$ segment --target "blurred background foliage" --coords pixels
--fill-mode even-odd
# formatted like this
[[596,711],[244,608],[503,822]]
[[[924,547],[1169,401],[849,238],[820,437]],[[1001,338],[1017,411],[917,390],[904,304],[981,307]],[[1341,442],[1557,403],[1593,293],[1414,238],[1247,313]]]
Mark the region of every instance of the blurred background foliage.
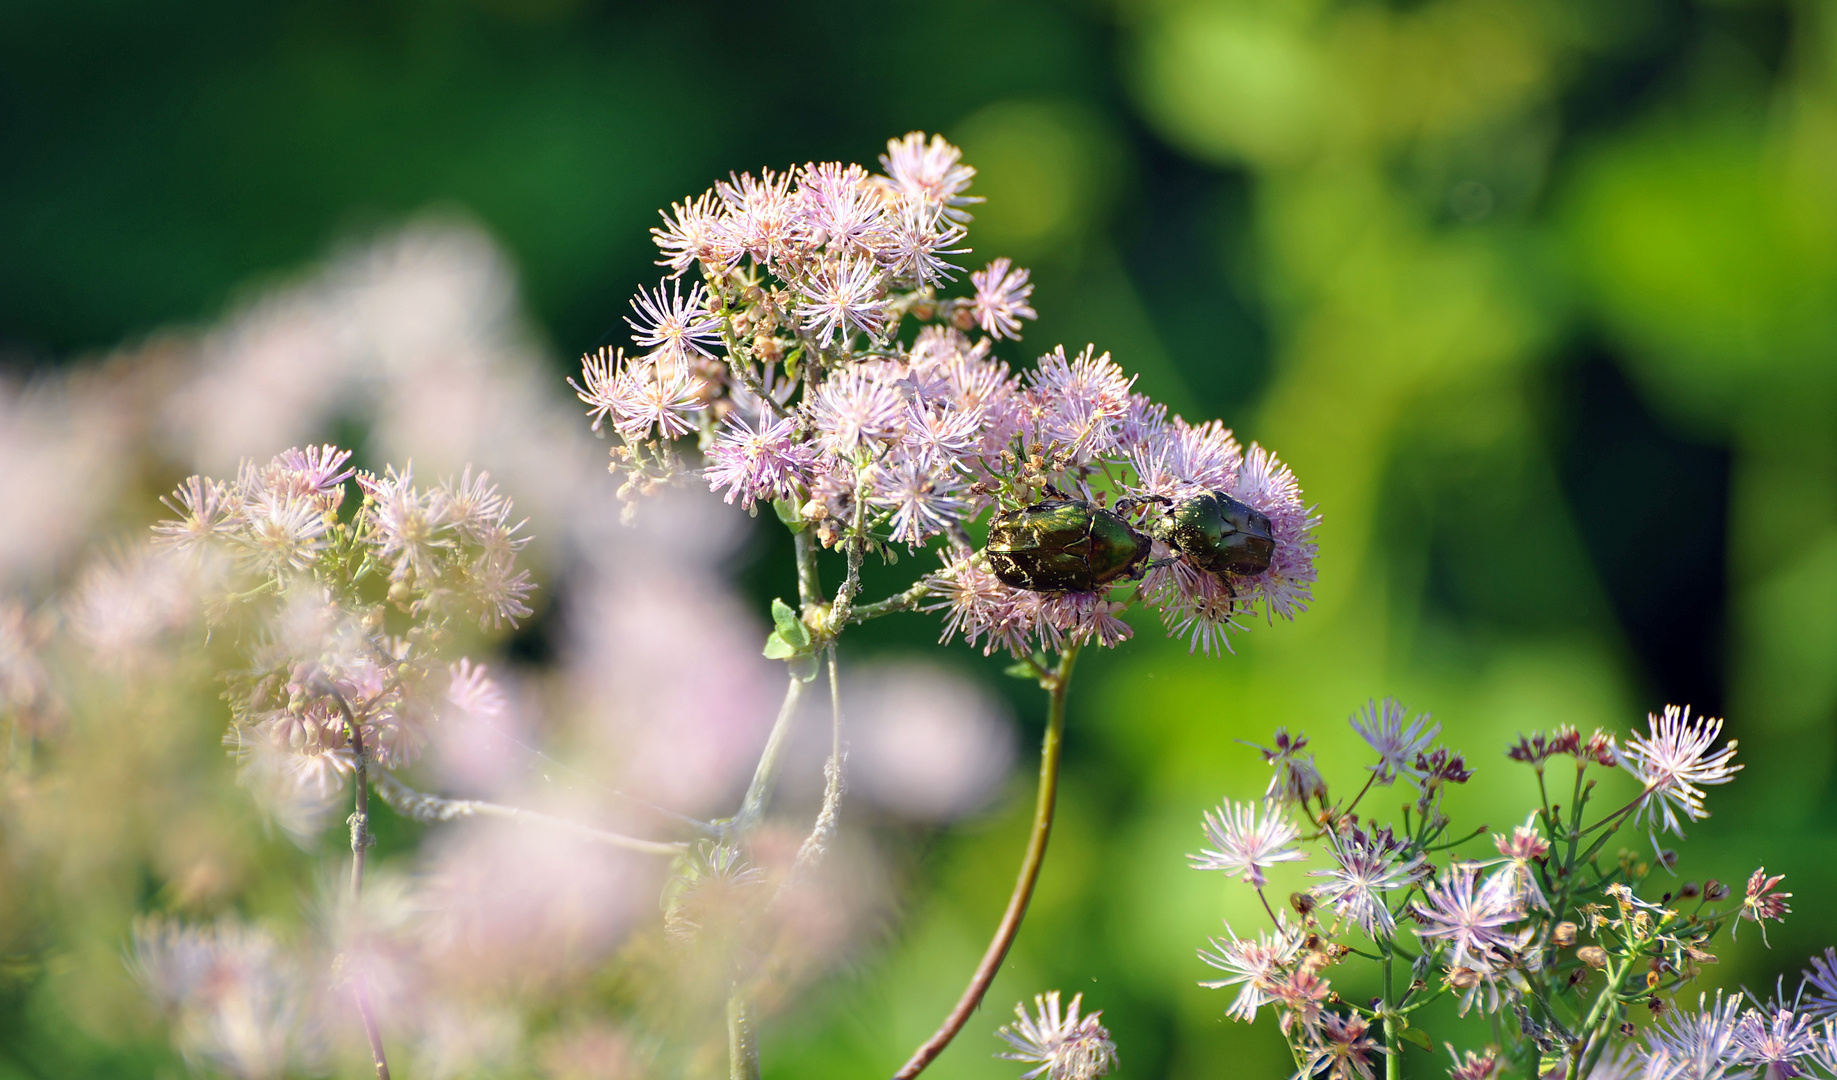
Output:
[[[979,169],[975,247],[1035,267],[1041,318],[1025,348],[1096,341],[1187,417],[1219,416],[1289,459],[1323,516],[1318,604],[1296,624],[1253,629],[1222,662],[1192,657],[1154,632],[1085,664],[1075,690],[1062,817],[1032,916],[984,1011],[934,1070],[941,1077],[1012,1075],[989,1036],[1011,1002],[1056,985],[1106,1011],[1128,1076],[1279,1075],[1288,1069],[1274,1031],[1227,1024],[1192,952],[1223,916],[1251,919],[1250,894],[1184,868],[1202,807],[1263,783],[1252,741],[1279,724],[1305,729],[1341,785],[1360,765],[1343,718],[1368,697],[1392,694],[1432,712],[1481,773],[1464,800],[1497,829],[1518,818],[1533,787],[1500,756],[1513,733],[1565,723],[1624,731],[1668,701],[1727,717],[1749,767],[1683,847],[1685,876],[1739,878],[1759,863],[1787,875],[1799,910],[1764,948],[1745,936],[1716,976],[1758,988],[1828,943],[1837,854],[1832,738],[1837,678],[1837,10],[1815,0],[1136,0],[603,4],[574,0],[422,0],[244,3],[19,2],[0,8],[0,357],[17,379],[177,324],[204,323],[276,277],[428,209],[475,218],[511,253],[531,319],[561,374],[580,352],[623,337],[625,299],[655,273],[647,233],[656,209],[732,170],[826,158],[870,161],[887,137],[915,128],[945,132]],[[871,948],[772,1025],[763,1056],[773,1078],[884,1075],[935,1025],[973,964],[1011,884],[1033,780],[1023,753],[1007,799],[967,826],[903,838],[903,903]],[[0,969],[0,1076],[151,1076],[181,1069],[155,1029],[70,1016],[52,958]],[[736,570],[760,602],[788,591],[782,539],[762,528]],[[934,623],[912,617],[864,629],[851,657],[927,648]],[[71,923],[59,948],[117,949],[122,927]],[[1040,704],[1018,683],[1001,686],[1036,733]],[[995,685],[1000,665],[958,648],[954,660]],[[311,875],[270,859],[280,893]],[[157,866],[140,866],[142,899],[165,888]],[[230,769],[204,737],[196,768]],[[539,657],[540,624],[516,644]],[[1407,1072],[1440,1074],[1424,1054]]]

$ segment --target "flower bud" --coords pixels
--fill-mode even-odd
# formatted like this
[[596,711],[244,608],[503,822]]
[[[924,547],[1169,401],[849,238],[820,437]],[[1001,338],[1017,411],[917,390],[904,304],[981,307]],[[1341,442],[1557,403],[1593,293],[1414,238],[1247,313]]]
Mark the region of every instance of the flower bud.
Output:
[[1702,889],[1698,883],[1691,881],[1686,881],[1680,888],[1678,893],[1679,899],[1694,899],[1701,895]]
[[1565,921],[1559,923],[1553,928],[1552,937],[1553,943],[1561,947],[1567,947],[1574,943],[1578,928],[1574,922]]
[[1315,904],[1313,897],[1307,893],[1298,891],[1290,894],[1289,903],[1301,916],[1306,917],[1314,910]]
[[1575,950],[1577,957],[1590,968],[1599,969],[1604,968],[1608,962],[1608,955],[1602,947],[1590,945]]
[[1727,898],[1731,892],[1728,886],[1715,879],[1710,879],[1705,886],[1705,897],[1711,901],[1719,901]]
[[1678,853],[1672,849],[1664,849],[1658,852],[1658,861],[1661,866],[1668,871],[1674,869],[1677,863],[1678,857]]

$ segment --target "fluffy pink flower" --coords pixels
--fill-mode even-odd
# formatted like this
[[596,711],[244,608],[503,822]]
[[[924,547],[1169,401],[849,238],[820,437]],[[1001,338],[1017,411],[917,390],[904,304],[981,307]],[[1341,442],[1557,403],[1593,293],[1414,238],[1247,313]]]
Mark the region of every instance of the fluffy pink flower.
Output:
[[802,485],[807,483],[815,448],[795,440],[796,421],[789,417],[773,421],[762,417],[755,427],[736,414],[730,415],[707,455],[708,463],[703,473],[713,491],[725,491],[725,501],[731,503],[739,496],[742,506],[751,507],[758,499],[788,498]]
[[1037,319],[1037,314],[1028,302],[1035,287],[1028,280],[1030,272],[1026,269],[1011,269],[1011,261],[1004,257],[993,260],[984,270],[972,273],[971,280],[975,288],[971,311],[976,322],[990,337],[1020,340],[1022,319]]

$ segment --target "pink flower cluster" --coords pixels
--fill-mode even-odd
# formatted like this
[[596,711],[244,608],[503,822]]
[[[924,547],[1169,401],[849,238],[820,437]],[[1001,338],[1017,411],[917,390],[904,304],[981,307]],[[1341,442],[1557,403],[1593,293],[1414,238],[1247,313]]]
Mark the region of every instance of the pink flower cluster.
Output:
[[[262,466],[245,462],[234,482],[191,476],[165,502],[178,516],[154,526],[155,542],[219,571],[218,596],[205,605],[213,621],[226,621],[237,608],[253,608],[258,629],[248,649],[248,667],[228,677],[232,724],[224,739],[243,762],[244,776],[273,801],[277,816],[294,831],[311,832],[354,768],[359,742],[367,762],[393,770],[418,758],[436,710],[484,700],[497,692],[481,669],[465,664],[451,671],[435,657],[452,621],[463,617],[490,629],[529,616],[530,575],[516,566],[516,554],[527,544],[509,502],[482,472],[427,488],[416,486],[411,467],[387,467],[381,476],[345,467],[352,453],[329,445],[287,450]],[[364,497],[345,518],[346,482],[354,479]]]
[[[945,635],[1022,655],[1086,640],[1112,646],[1132,633],[1120,615],[1137,599],[1159,609],[1170,633],[1209,653],[1221,649],[1236,617],[1260,603],[1269,615],[1291,617],[1307,605],[1314,576],[1313,519],[1291,471],[1261,447],[1244,448],[1216,421],[1193,426],[1133,389],[1134,378],[1092,347],[1070,357],[1061,346],[1021,373],[992,354],[996,341],[1019,338],[1022,321],[1035,317],[1028,272],[1001,258],[971,276],[972,295],[946,298],[937,291],[960,269],[945,258],[964,254],[973,171],[942,138],[913,133],[889,143],[881,175],[834,162],[738,176],[672,208],[653,234],[670,278],[633,300],[635,356],[605,351],[586,357],[576,390],[595,422],[619,436],[612,468],[629,473],[627,495],[677,473],[672,441],[695,434],[710,487],[748,508],[769,501],[798,529],[813,529],[824,544],[855,551],[937,544],[944,565],[921,588],[946,618]],[[1061,491],[1101,508],[1127,496],[1152,500],[1130,510],[1130,524],[1146,532],[1170,502],[1213,491],[1228,495],[1269,517],[1276,545],[1269,570],[1251,576],[1204,571],[1159,545],[1146,577],[1093,593],[1038,593],[1005,585],[993,575],[970,536],[982,515],[1022,508]],[[697,267],[703,279],[683,289],[680,281]],[[908,317],[918,324],[909,338],[900,332]]]
[[[283,587],[303,575],[318,577],[382,572],[402,596],[413,595],[416,612],[464,608],[484,626],[498,627],[531,614],[525,602],[533,588],[527,573],[516,568],[515,556],[530,540],[511,519],[512,505],[481,471],[428,489],[414,486],[412,465],[399,472],[391,465],[381,477],[344,467],[352,452],[328,445],[287,450],[262,466],[245,461],[234,482],[191,476],[163,501],[178,516],[154,525],[155,544],[200,556],[227,555],[231,563]],[[366,497],[348,526],[338,522],[348,480],[354,479]],[[350,553],[362,560],[361,565],[343,566],[339,542],[348,536]]]
[[[1226,802],[1201,816],[1208,847],[1189,859],[1194,867],[1241,877],[1255,892],[1270,924],[1260,935],[1241,934],[1230,924],[1197,955],[1225,976],[1199,985],[1238,991],[1224,1013],[1247,1022],[1269,1005],[1305,1074],[1368,1077],[1378,1055],[1406,1053],[1393,1027],[1382,1046],[1367,1037],[1366,1024],[1450,997],[1459,1013],[1514,1014],[1518,1023],[1493,1027],[1502,1044],[1462,1056],[1449,1044],[1454,1076],[1474,1080],[1538,1070],[1556,1047],[1579,1076],[1642,1076],[1652,1080],[1758,1075],[1794,1077],[1837,1066],[1837,950],[1813,959],[1798,993],[1743,1007],[1739,998],[1691,1011],[1676,999],[1715,957],[1718,935],[1752,921],[1762,929],[1791,913],[1783,876],[1756,868],[1739,898],[1727,883],[1676,880],[1677,853],[1658,849],[1655,860],[1601,857],[1622,828],[1675,829],[1674,808],[1695,820],[1705,816],[1701,786],[1726,782],[1735,770],[1733,745],[1715,746],[1722,722],[1670,706],[1619,752],[1614,736],[1601,730],[1585,741],[1572,725],[1518,739],[1505,753],[1540,775],[1536,803],[1522,824],[1490,836],[1489,851],[1470,850],[1489,830],[1452,831],[1443,795],[1472,776],[1461,754],[1434,744],[1440,726],[1387,697],[1367,703],[1349,722],[1371,751],[1370,775],[1349,799],[1333,799],[1301,736],[1277,729],[1274,748],[1257,747],[1275,773],[1261,802]],[[1384,995],[1363,1007],[1333,992],[1334,970],[1357,957],[1390,966],[1410,957],[1408,987],[1383,978]],[[1264,892],[1312,840],[1325,850],[1326,866],[1306,873],[1319,883],[1290,895],[1291,912],[1276,907]],[[1590,768],[1631,771],[1645,787],[1632,802],[1597,804]],[[1402,779],[1420,788],[1415,804],[1402,806],[1402,823],[1381,823],[1366,795]],[[1573,803],[1552,803],[1542,774],[1559,755],[1574,760]],[[1630,1013],[1660,1017],[1637,1044]]]

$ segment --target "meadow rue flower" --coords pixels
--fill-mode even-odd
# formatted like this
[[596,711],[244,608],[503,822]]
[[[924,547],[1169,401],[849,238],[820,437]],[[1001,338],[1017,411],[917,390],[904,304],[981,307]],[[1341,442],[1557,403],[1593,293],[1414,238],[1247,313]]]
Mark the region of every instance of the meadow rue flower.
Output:
[[1312,1077],[1325,1077],[1329,1080],[1350,1080],[1354,1077],[1373,1080],[1373,1063],[1387,1052],[1372,1035],[1370,1025],[1364,1017],[1352,1012],[1338,1013],[1329,1011],[1324,1013],[1316,1031],[1315,1040],[1297,1075]]
[[970,311],[975,322],[993,339],[1008,338],[1018,340],[1021,336],[1021,320],[1038,318],[1036,312],[1028,303],[1035,286],[1028,281],[1029,270],[1013,268],[1010,259],[1003,257],[994,260],[983,270],[972,273],[971,279],[976,289]]
[[730,265],[738,255],[727,227],[720,214],[716,194],[711,190],[681,203],[673,203],[669,212],[658,211],[666,224],[661,228],[652,227],[651,233],[663,256],[657,263],[671,268],[673,277],[678,278],[698,262],[704,265]]
[[1531,863],[1549,854],[1550,844],[1536,829],[1537,812],[1533,811],[1523,825],[1515,826],[1510,836],[1495,834],[1493,838],[1495,846],[1501,856],[1502,867],[1488,880],[1486,887],[1497,891],[1506,899],[1521,910],[1528,910],[1533,907],[1549,910],[1549,905]]
[[1837,948],[1827,948],[1824,953],[1811,958],[1810,967],[1803,972],[1803,983],[1809,995],[1805,1003],[1807,1011],[1826,1017],[1837,1016]]
[[1395,699],[1387,697],[1381,702],[1369,702],[1348,721],[1380,757],[1378,763],[1366,767],[1375,774],[1377,783],[1389,785],[1401,776],[1417,782],[1425,775],[1413,764],[1417,755],[1426,749],[1440,731],[1439,723],[1423,728],[1431,718],[1426,714],[1409,719],[1407,709]]
[[1465,1052],[1465,1057],[1458,1055],[1452,1044],[1444,1044],[1454,1066],[1449,1072],[1450,1080],[1490,1080],[1498,1070],[1499,1064],[1494,1048],[1488,1046],[1479,1052],[1470,1050]]
[[996,1055],[1003,1059],[1036,1064],[1034,1068],[1022,1074],[1022,1080],[1089,1080],[1107,1074],[1117,1063],[1116,1047],[1099,1021],[1101,1010],[1080,1016],[1082,994],[1076,995],[1062,1012],[1058,990],[1035,997],[1035,1015],[1030,1016],[1022,1004],[1016,1004],[1016,1021],[999,1029],[997,1033],[1013,1050]]
[[1225,979],[1199,982],[1202,987],[1218,989],[1240,986],[1239,994],[1225,1012],[1232,1018],[1248,1022],[1254,1020],[1258,1008],[1272,1001],[1277,982],[1300,954],[1302,933],[1287,921],[1286,913],[1280,913],[1275,929],[1251,938],[1240,939],[1227,921],[1225,925],[1226,936],[1209,938],[1210,947],[1198,950],[1199,960],[1227,974]]
[[1247,742],[1259,751],[1275,771],[1264,794],[1267,800],[1304,807],[1309,800],[1325,797],[1326,785],[1310,754],[1303,758],[1301,752],[1308,744],[1308,738],[1302,731],[1290,736],[1284,727],[1275,729],[1271,748]]
[[1321,1022],[1323,1005],[1333,993],[1330,984],[1307,966],[1303,965],[1287,972],[1273,983],[1270,994],[1271,1003],[1279,1009],[1279,1026],[1285,1034],[1295,1033],[1312,1035]]
[[651,347],[650,355],[662,363],[678,366],[687,364],[694,355],[713,357],[705,346],[720,341],[721,320],[706,310],[707,296],[702,284],[693,285],[686,296],[682,294],[676,281],[671,281],[667,296],[662,285],[651,291],[640,290],[630,303],[638,317],[625,319],[633,331],[633,339],[637,344]]
[[1736,1025],[1733,1040],[1744,1063],[1762,1067],[1769,1080],[1788,1080],[1809,1074],[1807,1059],[1818,1050],[1818,1035],[1815,1019],[1776,1003],[1765,1008],[1747,1010]]
[[815,448],[795,440],[796,422],[791,416],[776,420],[761,417],[752,425],[741,415],[732,414],[708,451],[704,475],[713,491],[725,491],[725,501],[732,503],[737,496],[748,509],[757,501],[791,497],[806,484],[815,460]]
[[1359,926],[1366,935],[1375,939],[1394,937],[1396,926],[1383,894],[1417,882],[1427,871],[1426,861],[1420,853],[1408,853],[1408,843],[1393,836],[1389,828],[1376,829],[1370,835],[1351,825],[1328,836],[1336,867],[1310,872],[1310,876],[1328,878],[1328,882],[1311,888],[1312,896],[1332,906],[1337,914]]
[[1712,1006],[1708,995],[1700,996],[1697,1010],[1675,1009],[1644,1033],[1650,1057],[1664,1057],[1676,1071],[1669,1075],[1715,1080],[1744,1064],[1745,1050],[1737,1039],[1741,1021],[1741,999],[1735,996],[1725,997],[1717,990]]
[[1426,947],[1439,946],[1449,948],[1449,961],[1453,966],[1484,969],[1522,945],[1521,936],[1504,928],[1525,918],[1523,909],[1508,896],[1481,886],[1476,865],[1463,863],[1452,866],[1434,882],[1423,886],[1423,900],[1411,902],[1411,910],[1419,925],[1417,932]]
[[897,139],[889,140],[887,153],[880,156],[879,160],[886,175],[886,184],[900,194],[925,206],[934,207],[952,222],[968,222],[971,216],[965,208],[983,201],[980,197],[965,195],[977,170],[961,161],[961,151],[938,135],[932,135],[927,143],[924,133],[915,131]]
[[1712,748],[1722,728],[1722,719],[1691,717],[1688,708],[1667,705],[1662,715],[1648,714],[1649,734],[1632,737],[1620,754],[1621,762],[1645,787],[1636,816],[1650,820],[1653,837],[1662,829],[1683,836],[1679,813],[1694,821],[1707,816],[1702,787],[1727,783],[1742,766],[1733,763],[1737,743],[1732,739],[1721,749]]
[[1203,818],[1205,836],[1214,846],[1187,857],[1195,869],[1222,870],[1229,876],[1242,876],[1251,886],[1260,888],[1268,881],[1263,870],[1281,863],[1305,858],[1305,854],[1291,846],[1299,831],[1274,807],[1250,802],[1236,803],[1227,801],[1214,810],[1205,811]]
[[1732,938],[1741,920],[1752,921],[1760,925],[1762,934],[1765,941],[1765,921],[1781,921],[1791,910],[1786,901],[1793,893],[1774,891],[1785,875],[1766,875],[1764,867],[1755,870],[1748,880],[1739,918],[1730,928]]
[[307,1023],[307,989],[270,934],[227,919],[210,926],[189,926],[153,916],[136,920],[128,966],[173,1021],[175,1043],[190,1062],[208,1064],[233,1076],[256,1080],[284,1075],[315,1063],[308,1049],[314,1036]]

